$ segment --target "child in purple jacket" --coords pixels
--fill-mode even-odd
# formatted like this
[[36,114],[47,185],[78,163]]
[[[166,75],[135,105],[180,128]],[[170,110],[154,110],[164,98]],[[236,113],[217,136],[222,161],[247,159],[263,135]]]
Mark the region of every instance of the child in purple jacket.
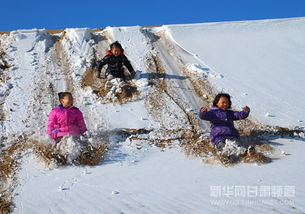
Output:
[[[225,93],[219,93],[215,98],[213,102],[213,107],[209,110],[204,107],[201,108],[199,114],[200,119],[210,121],[211,125],[211,129],[210,138],[213,143],[218,150],[222,150],[226,144],[228,140],[234,141],[238,140],[239,136],[240,136],[238,131],[234,126],[234,120],[239,120],[247,118],[250,112],[250,108],[247,106],[243,107],[243,111],[234,111],[230,110],[231,106],[231,102],[230,95]],[[249,147],[248,150],[249,151]]]

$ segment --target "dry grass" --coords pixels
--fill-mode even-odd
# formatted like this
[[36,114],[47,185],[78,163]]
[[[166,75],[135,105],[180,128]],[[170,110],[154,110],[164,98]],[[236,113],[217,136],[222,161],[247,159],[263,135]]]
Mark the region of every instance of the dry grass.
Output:
[[91,145],[87,145],[82,152],[79,158],[78,160],[77,158],[77,162],[82,165],[86,165],[93,166],[99,164],[103,159],[105,154],[108,150],[107,146],[105,145],[101,145],[95,146]]
[[256,152],[256,153],[251,155],[247,155],[242,158],[242,161],[246,163],[252,163],[265,164],[271,162],[271,158],[270,158],[266,156],[261,152]]
[[[103,160],[104,156],[108,149],[106,145],[105,144],[95,145],[87,144],[82,148],[80,156],[74,161],[73,160],[73,164],[78,165],[86,165],[93,166],[98,164]],[[63,155],[56,149],[55,144],[54,145],[50,144],[43,144],[36,142],[34,145],[34,151],[46,165],[56,164],[58,166],[62,166],[69,165],[67,158]]]
[[58,67],[57,69],[60,69],[62,73],[65,77],[66,78],[67,90],[71,92],[73,95],[74,89],[75,91],[74,87],[72,74],[71,63],[69,57],[65,51],[64,50],[64,45],[63,43],[66,36],[66,31],[64,31],[64,32],[59,35],[61,36],[54,36],[55,42],[55,46],[54,44],[55,51],[56,63]]
[[[66,158],[60,155],[56,150],[52,144],[43,144],[36,141],[28,139],[27,137],[22,135],[18,137],[12,145],[1,151],[0,164],[0,182],[3,184],[8,184],[7,188],[0,189],[0,213],[8,213],[12,212],[13,203],[11,193],[12,185],[17,182],[16,180],[15,173],[19,166],[18,160],[22,157],[23,153],[28,149],[33,149],[34,153],[39,157],[48,165],[54,163],[59,166],[63,166],[67,164]],[[80,155],[77,159],[74,164],[81,165],[86,165],[93,166],[99,164],[103,160],[104,156],[108,148],[105,144],[94,145],[88,144],[84,146]]]
[[[25,143],[27,139],[23,136],[21,136],[17,138],[16,142],[7,148],[1,151],[0,164],[0,182],[4,184],[8,182],[10,181],[8,180],[14,181],[14,175],[18,167],[18,162],[16,156],[20,155],[27,147]],[[12,211],[13,201],[12,203],[12,198],[8,192],[9,191],[11,187],[9,185],[9,188],[5,189],[0,189],[0,196],[1,194],[0,201],[0,213],[9,213]]]
[[13,66],[9,64],[7,59],[6,58],[6,53],[4,52],[2,47],[0,45],[0,82],[5,82],[6,80],[6,78],[5,71],[11,67]]
[[258,144],[257,146],[256,144],[256,148],[260,151],[265,152],[273,152],[275,150],[274,147],[270,146],[272,145],[266,144]]
[[8,34],[6,35],[10,34],[11,31],[0,31],[0,35],[4,34]]
[[246,149],[249,145],[253,145],[258,151],[251,155],[241,156],[229,156],[229,157],[218,154],[213,144],[208,137],[204,138],[200,137],[200,135],[191,135],[188,139],[187,137],[188,142],[183,147],[187,155],[190,156],[202,158],[204,162],[209,163],[215,163],[216,160],[225,166],[232,166],[241,162],[250,163],[254,163],[263,164],[271,162],[271,159],[264,154],[264,152],[269,152],[275,150],[271,145],[265,144],[260,143],[256,138],[252,139],[251,137],[246,137],[244,136],[240,139],[242,144]]
[[1,152],[0,167],[0,179],[5,182],[12,176],[16,169],[18,164],[14,157],[16,154],[22,152],[26,147],[26,145],[18,142],[15,143],[6,149]]
[[82,88],[89,87],[91,87],[93,85],[95,78],[96,80],[95,73],[96,72],[94,68],[88,68],[85,73],[82,80],[82,85],[81,83]]
[[10,156],[5,155],[0,161],[0,179],[4,181],[5,181],[11,176],[14,171],[14,170],[17,166],[17,164],[15,160]]
[[107,98],[108,101],[114,103],[123,104],[131,100],[135,97],[139,95],[140,93],[137,89],[136,85],[131,82],[133,81],[129,81],[120,89],[122,89],[120,93],[115,93],[115,98],[117,99],[108,98],[107,95],[110,91],[111,88],[109,88],[105,87],[106,81],[105,77],[100,79],[95,76],[96,69],[92,68],[88,68],[85,73],[82,80],[82,88],[89,87],[91,87],[94,93],[99,97],[103,98]]
[[216,153],[215,147],[214,147],[212,143],[211,144],[208,138],[206,138],[201,140],[199,137],[195,136],[193,137],[192,137],[188,143],[184,144],[184,148],[186,153],[188,156],[201,157],[206,157],[210,155],[211,154],[215,155]]
[[10,200],[7,200],[7,196],[1,196],[0,199],[0,213],[2,214],[6,214],[12,212],[12,208],[13,204]]
[[[64,29],[50,29],[46,30],[48,32],[46,33],[53,34],[59,34],[65,31]],[[91,29],[91,32],[94,33],[99,32],[103,30],[102,28],[97,28],[95,29]],[[10,31],[0,31],[0,35],[5,34],[9,34],[12,32]]]

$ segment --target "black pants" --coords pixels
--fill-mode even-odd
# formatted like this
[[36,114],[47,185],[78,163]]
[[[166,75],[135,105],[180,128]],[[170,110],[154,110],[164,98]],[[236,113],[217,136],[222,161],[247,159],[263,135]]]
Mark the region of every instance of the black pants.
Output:
[[108,71],[106,72],[106,76],[111,75],[115,78],[122,78],[124,81],[126,78],[123,70],[119,70],[117,71]]

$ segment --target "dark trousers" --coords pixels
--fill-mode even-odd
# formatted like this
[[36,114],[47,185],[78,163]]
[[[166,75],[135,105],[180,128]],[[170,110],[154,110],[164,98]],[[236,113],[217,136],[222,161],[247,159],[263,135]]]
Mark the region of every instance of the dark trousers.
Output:
[[115,78],[123,78],[121,79],[125,80],[125,75],[123,70],[119,70],[117,71],[108,71],[106,72],[106,76],[111,75]]

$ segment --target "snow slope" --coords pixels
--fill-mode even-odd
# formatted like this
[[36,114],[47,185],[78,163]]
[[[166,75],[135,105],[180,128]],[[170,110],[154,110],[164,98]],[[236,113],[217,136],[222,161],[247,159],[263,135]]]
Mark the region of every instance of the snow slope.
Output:
[[226,92],[233,95],[233,103],[238,107],[249,105],[252,109],[252,115],[261,122],[265,124],[283,126],[304,126],[305,118],[304,100],[302,98],[305,94],[304,90],[299,87],[305,83],[304,69],[305,65],[304,59],[305,55],[304,48],[305,40],[304,36],[305,30],[305,22],[304,18],[238,22],[210,23],[190,25],[180,25],[168,26],[168,32],[178,45],[193,55],[199,60],[201,66],[208,68],[208,73],[219,75],[209,75],[208,78],[218,90]]
[[[56,96],[57,92],[67,90],[72,92],[75,98],[75,106],[79,107],[83,113],[90,133],[98,136],[107,130],[111,135],[109,142],[110,148],[103,163],[94,167],[83,167],[71,166],[55,169],[46,167],[34,155],[32,150],[26,151],[21,161],[20,170],[17,177],[18,185],[14,191],[15,213],[225,213],[304,213],[305,186],[302,181],[305,175],[304,164],[304,136],[301,132],[300,138],[285,138],[275,137],[268,143],[275,147],[273,162],[265,165],[243,164],[227,168],[216,164],[212,165],[205,164],[198,158],[185,156],[178,140],[173,140],[170,147],[164,148],[150,144],[149,140],[161,139],[178,139],[180,130],[187,132],[191,130],[204,136],[209,135],[209,124],[197,119],[197,111],[203,105],[207,105],[207,98],[213,94],[198,95],[192,81],[195,76],[208,80],[214,87],[214,92],[224,90],[232,95],[234,108],[239,108],[244,105],[250,105],[252,118],[264,124],[288,127],[304,126],[304,102],[302,102],[304,76],[302,69],[304,65],[302,48],[305,44],[304,31],[305,18],[298,19],[199,24],[193,25],[175,25],[152,28],[134,27],[108,27],[102,31],[93,33],[88,29],[66,29],[64,33],[59,35],[50,35],[43,30],[19,30],[0,37],[0,49],[5,51],[7,61],[13,66],[1,73],[0,91],[1,129],[0,138],[7,148],[20,133],[42,142],[48,140],[45,134],[48,112],[58,104]],[[93,91],[93,87],[82,87],[82,82],[94,57],[101,58],[107,49],[109,44],[117,39],[122,43],[126,54],[137,71],[137,76],[133,82],[138,88],[139,94],[122,104],[114,103],[99,97]],[[139,129],[150,130],[149,134],[137,135],[148,140],[142,140],[134,141],[118,132],[127,129]],[[244,189],[244,196],[236,195],[238,187]],[[97,79],[93,84],[101,84]]]

